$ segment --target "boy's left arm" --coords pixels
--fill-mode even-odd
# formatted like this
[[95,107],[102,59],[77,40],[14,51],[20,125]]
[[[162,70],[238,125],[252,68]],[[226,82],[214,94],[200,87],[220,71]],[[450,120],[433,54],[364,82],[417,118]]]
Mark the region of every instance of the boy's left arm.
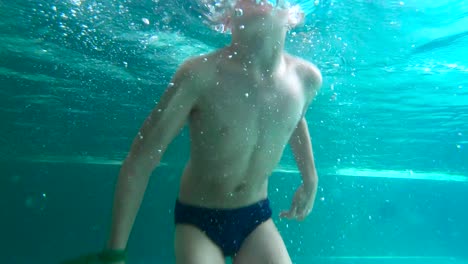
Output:
[[292,205],[289,211],[282,212],[280,216],[288,218],[294,218],[300,220],[304,219],[309,214],[313,208],[318,186],[318,178],[314,158],[311,139],[308,128],[307,122],[304,116],[309,105],[317,93],[322,84],[322,77],[320,72],[314,65],[310,64],[305,68],[307,68],[305,81],[306,85],[304,93],[307,98],[302,117],[298,123],[289,141],[293,153],[299,170],[302,177],[303,183],[298,189],[295,194]]
[[302,185],[297,190],[293,198],[291,207],[288,211],[284,211],[279,215],[282,217],[292,219],[303,220],[312,211],[317,191],[318,183],[318,179],[313,154],[311,141],[306,120],[303,117],[298,124],[289,142],[299,170],[303,180]]

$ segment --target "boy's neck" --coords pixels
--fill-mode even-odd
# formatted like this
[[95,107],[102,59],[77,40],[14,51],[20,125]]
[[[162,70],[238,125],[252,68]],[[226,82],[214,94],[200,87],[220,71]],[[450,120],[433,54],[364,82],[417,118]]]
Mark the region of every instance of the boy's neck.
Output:
[[283,59],[283,53],[285,38],[285,34],[272,33],[266,36],[256,35],[245,36],[234,35],[231,44],[228,48],[230,55],[243,65],[247,70],[251,70],[263,72],[273,72],[280,66]]

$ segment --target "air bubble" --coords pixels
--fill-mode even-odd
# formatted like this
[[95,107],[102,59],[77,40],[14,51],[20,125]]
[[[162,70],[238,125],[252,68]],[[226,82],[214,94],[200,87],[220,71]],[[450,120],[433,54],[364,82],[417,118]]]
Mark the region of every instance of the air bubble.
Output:
[[[295,5],[289,8],[288,7],[288,12],[289,20],[290,20],[292,24],[299,24],[303,18],[303,14],[299,5]],[[316,2],[318,2],[317,0]]]
[[235,15],[239,17],[242,16],[243,16],[243,10],[239,8],[236,8],[235,11]]
[[76,6],[81,6],[82,2],[81,0],[71,0],[71,3]]
[[220,25],[216,25],[214,28],[214,30],[221,33],[225,32],[225,26],[222,24],[218,24]]
[[148,41],[149,44],[153,44],[159,40],[159,37],[157,36],[151,36]]
[[150,21],[146,18],[142,18],[142,22],[147,25],[151,24],[150,23]]

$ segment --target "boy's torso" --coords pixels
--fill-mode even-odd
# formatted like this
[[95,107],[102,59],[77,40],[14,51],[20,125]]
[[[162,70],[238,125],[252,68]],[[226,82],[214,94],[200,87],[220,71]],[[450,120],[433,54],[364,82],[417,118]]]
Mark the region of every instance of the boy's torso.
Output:
[[196,71],[199,77],[199,84],[204,86],[202,95],[198,100],[190,115],[189,122],[191,141],[191,155],[182,177],[179,198],[183,202],[200,206],[228,208],[245,206],[267,197],[267,179],[279,161],[292,133],[301,118],[308,99],[305,83],[298,66],[305,62],[284,54],[284,67],[273,75],[268,72],[250,71],[237,62],[225,58],[225,54],[221,51],[200,58]]

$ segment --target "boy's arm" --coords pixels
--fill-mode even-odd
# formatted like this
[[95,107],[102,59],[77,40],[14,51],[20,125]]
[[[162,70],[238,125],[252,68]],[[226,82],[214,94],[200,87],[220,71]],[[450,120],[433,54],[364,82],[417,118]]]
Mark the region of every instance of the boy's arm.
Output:
[[309,191],[313,191],[314,199],[316,191],[318,179],[314,159],[311,140],[305,115],[307,109],[320,88],[322,84],[322,77],[320,72],[316,66],[310,63],[303,63],[301,69],[301,74],[304,79],[304,94],[306,98],[306,102],[304,107],[303,114],[292,135],[289,142],[292,150],[299,170],[303,179],[304,187]]
[[189,63],[185,63],[177,72],[168,88],[153,111],[147,118],[134,140],[129,153],[122,165],[115,190],[111,231],[107,246],[110,249],[126,249],[127,242],[148,183],[149,178],[154,168],[159,164],[164,153],[167,147],[183,126],[187,119],[199,96],[199,85],[193,82],[196,78],[191,71],[192,67]]
[[299,122],[294,132],[293,133],[289,142],[297,164],[299,170],[303,180],[304,187],[307,191],[312,193],[314,200],[316,194],[318,179],[317,173],[316,171],[310,136],[307,123],[304,117]]
[[314,65],[310,64],[302,65],[306,67],[301,68],[304,79],[304,95],[306,99],[304,106],[303,114],[294,131],[289,141],[292,150],[298,167],[304,183],[298,188],[294,196],[292,205],[289,211],[285,211],[280,214],[280,217],[302,220],[309,214],[313,207],[317,191],[318,180],[313,153],[312,146],[307,123],[304,117],[307,109],[310,103],[316,94],[322,83],[322,78],[320,73]]

